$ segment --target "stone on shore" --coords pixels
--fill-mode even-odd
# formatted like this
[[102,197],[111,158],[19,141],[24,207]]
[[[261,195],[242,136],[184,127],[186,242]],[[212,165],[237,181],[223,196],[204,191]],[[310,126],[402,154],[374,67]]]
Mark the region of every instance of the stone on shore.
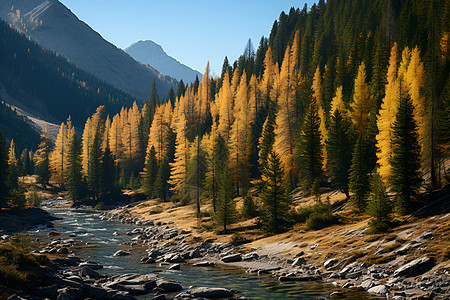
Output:
[[222,261],[226,263],[237,262],[238,262],[242,261],[242,257],[240,253],[236,253],[238,254],[233,254],[227,255],[222,258]]
[[114,256],[125,256],[130,255],[130,252],[122,250],[120,250],[116,251],[113,255]]

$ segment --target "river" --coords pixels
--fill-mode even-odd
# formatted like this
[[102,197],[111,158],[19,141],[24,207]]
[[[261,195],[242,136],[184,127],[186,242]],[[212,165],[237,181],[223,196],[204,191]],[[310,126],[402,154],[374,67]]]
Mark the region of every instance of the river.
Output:
[[[145,247],[124,245],[125,242],[130,242],[131,237],[124,234],[136,227],[135,225],[123,224],[117,221],[103,221],[99,219],[100,213],[95,211],[71,209],[60,209],[52,207],[46,207],[44,202],[43,208],[55,216],[63,219],[55,221],[55,228],[63,238],[70,238],[82,245],[73,249],[76,256],[88,260],[94,261],[104,266],[103,272],[111,275],[129,273],[138,273],[143,274],[157,272],[162,276],[180,282],[186,288],[194,286],[222,287],[241,291],[239,295],[254,299],[329,299],[332,292],[345,291],[345,296],[339,299],[377,299],[370,296],[366,293],[352,292],[335,287],[330,284],[311,282],[299,282],[279,283],[278,279],[270,275],[261,276],[245,273],[245,270],[225,266],[213,267],[195,267],[185,264],[181,265],[181,270],[168,270],[166,266],[159,266],[159,264],[142,264],[139,259],[144,255]],[[30,235],[43,241],[52,240],[48,235],[49,228],[37,228],[30,231]],[[130,256],[114,257],[113,254],[119,249],[132,251]],[[141,295],[140,299],[151,299]],[[112,235],[115,231],[120,235]]]

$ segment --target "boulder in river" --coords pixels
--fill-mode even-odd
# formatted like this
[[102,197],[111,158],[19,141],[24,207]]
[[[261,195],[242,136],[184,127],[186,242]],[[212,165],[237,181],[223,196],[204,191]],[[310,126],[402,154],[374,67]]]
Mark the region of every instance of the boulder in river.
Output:
[[176,299],[190,298],[201,299],[223,299],[230,298],[234,297],[234,292],[228,289],[223,288],[207,287],[196,287],[190,289],[183,293],[178,294],[175,298]]
[[120,250],[116,251],[113,255],[114,256],[125,256],[130,255],[130,252],[122,250]]
[[236,253],[238,254],[231,254],[227,255],[222,258],[222,261],[227,263],[234,262],[238,262],[242,261],[242,257],[240,253]]

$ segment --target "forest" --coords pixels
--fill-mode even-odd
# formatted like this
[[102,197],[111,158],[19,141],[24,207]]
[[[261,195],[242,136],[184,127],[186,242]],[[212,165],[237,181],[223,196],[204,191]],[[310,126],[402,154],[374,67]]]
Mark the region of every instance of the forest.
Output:
[[[291,9],[288,14],[283,12],[273,26],[268,38],[262,37],[255,53],[250,39],[242,56],[231,65],[225,56],[221,76],[212,78],[208,64],[201,80],[188,85],[180,82],[176,94],[172,89],[165,102],[159,100],[154,85],[150,99],[143,104],[124,105],[118,114],[108,114],[108,104],[100,106],[86,121],[81,139],[76,135],[71,119],[62,123],[56,143],[51,146],[45,129],[34,157],[36,171],[44,185],[51,180],[65,187],[74,201],[88,198],[102,205],[112,203],[122,188],[142,189],[147,196],[184,205],[194,202],[197,216],[201,215],[201,205],[212,203],[212,214],[223,232],[236,218],[236,197],[244,197],[243,214],[249,217],[259,216],[262,228],[269,232],[281,232],[297,220],[304,220],[302,214],[290,210],[292,191],[316,196],[317,204],[313,211],[319,223],[334,222],[329,205],[321,196],[322,191],[331,189],[343,192],[356,212],[368,212],[373,218],[371,224],[377,230],[386,230],[394,212],[402,216],[432,201],[423,194],[437,189],[449,182],[445,164],[448,156],[450,104],[449,53],[449,1],[388,0],[366,1],[321,0],[309,8]],[[112,104],[124,103],[118,94]],[[68,116],[73,109],[67,105]],[[89,108],[99,103],[92,101]]]

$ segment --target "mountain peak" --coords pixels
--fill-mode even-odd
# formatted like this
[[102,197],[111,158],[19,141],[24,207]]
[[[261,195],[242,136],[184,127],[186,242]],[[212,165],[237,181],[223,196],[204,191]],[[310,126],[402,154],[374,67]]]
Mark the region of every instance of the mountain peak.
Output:
[[154,68],[163,74],[169,76],[178,80],[182,80],[186,83],[194,82],[197,75],[201,79],[202,74],[199,72],[183,64],[174,58],[168,55],[164,50],[162,46],[151,40],[141,40],[132,44],[124,50],[126,52],[136,60],[144,64],[146,64]]

